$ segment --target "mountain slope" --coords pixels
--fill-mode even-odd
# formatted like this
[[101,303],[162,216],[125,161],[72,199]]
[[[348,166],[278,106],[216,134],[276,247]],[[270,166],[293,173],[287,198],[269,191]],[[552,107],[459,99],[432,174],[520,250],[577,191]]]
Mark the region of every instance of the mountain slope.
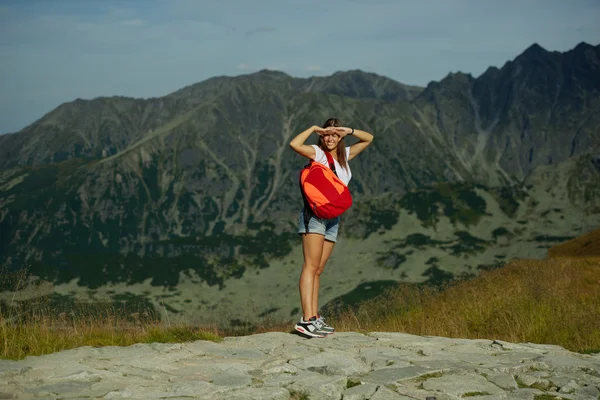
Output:
[[[414,190],[402,196],[392,193],[376,196],[356,203],[342,221],[340,237],[321,281],[320,303],[324,305],[344,295],[350,295],[356,299],[369,298],[397,281],[443,283],[455,277],[472,276],[484,270],[500,267],[512,259],[543,259],[556,244],[587,233],[600,226],[600,213],[590,213],[584,196],[550,196],[543,185],[534,182],[517,187],[489,188],[469,183],[442,183]],[[256,235],[256,242],[230,243],[231,237],[214,235],[214,242],[185,241],[188,263],[182,257],[165,257],[161,259],[149,256],[137,260],[130,256],[110,260],[95,252],[86,259],[86,268],[73,276],[67,268],[52,270],[56,275],[37,274],[54,282],[54,290],[60,295],[92,300],[136,299],[146,304],[154,304],[159,311],[167,307],[171,320],[175,317],[194,322],[199,318],[221,324],[231,320],[258,322],[257,315],[279,320],[295,318],[299,310],[297,284],[302,264],[302,251],[299,237],[292,231],[288,238],[278,238],[275,231],[271,233],[263,231],[264,235]],[[203,270],[190,259],[190,253],[200,250],[205,257],[216,243],[221,244],[220,264],[214,265],[206,263]],[[244,247],[251,244],[264,258],[253,267]],[[229,259],[227,250],[239,244],[241,256]],[[246,268],[224,276],[223,267],[233,268],[236,264]],[[570,170],[577,175],[577,169],[569,169],[568,161],[549,168]],[[157,240],[155,253],[160,245],[164,255],[167,247]],[[128,271],[130,279],[114,279]],[[177,248],[177,241],[172,241],[168,247]],[[212,268],[216,274],[213,278],[207,273]],[[552,172],[552,176],[566,172]],[[593,179],[600,179],[599,171]]]
[[535,43],[513,61],[508,62],[500,69],[492,67],[477,78],[463,74],[451,74],[440,82],[432,82],[418,97],[414,102],[433,124],[431,128],[447,139],[447,143],[454,148],[463,164],[479,179],[499,183],[524,179],[537,166],[561,162],[574,155],[580,154],[600,144],[600,47],[582,43],[566,53],[548,52]]
[[[527,215],[516,216],[523,189],[549,212],[552,195],[565,202],[563,208],[582,206],[581,222],[567,224],[542,218],[530,227],[535,237],[547,235],[543,229],[552,229],[554,239],[582,231],[598,212],[597,172],[593,150],[600,148],[598,117],[598,47],[582,44],[567,53],[549,53],[535,45],[500,69],[491,69],[479,77],[455,73],[421,91],[373,74],[351,71],[324,78],[297,79],[280,72],[264,71],[237,77],[217,77],[187,87],[162,98],[140,100],[116,97],[66,103],[18,133],[2,137],[0,156],[0,264],[11,268],[30,267],[35,273],[57,282],[78,281],[93,288],[107,282],[134,284],[150,279],[153,285],[176,286],[183,271],[190,271],[210,286],[224,287],[230,279],[248,275],[292,254],[295,241],[295,220],[302,205],[297,184],[297,172],[307,161],[289,150],[288,143],[295,134],[334,115],[348,125],[374,132],[376,141],[351,164],[354,177],[350,185],[356,205],[344,218],[344,235],[378,242],[377,236],[395,229],[404,210],[410,210],[423,229],[436,229],[440,217],[465,226],[439,241],[450,248],[463,242],[481,248],[472,238],[484,206],[474,193],[481,191],[494,198],[507,224],[528,225]],[[401,238],[398,243],[376,244],[386,267],[409,255],[388,249],[415,238]],[[520,235],[525,231],[516,228],[511,234]]]

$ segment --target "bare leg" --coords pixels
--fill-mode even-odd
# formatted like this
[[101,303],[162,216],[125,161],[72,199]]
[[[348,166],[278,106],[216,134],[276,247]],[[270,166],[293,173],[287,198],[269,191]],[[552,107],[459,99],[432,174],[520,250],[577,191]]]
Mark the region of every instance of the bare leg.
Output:
[[314,283],[316,274],[319,267],[324,245],[324,236],[320,234],[310,233],[302,235],[303,250],[304,256],[304,262],[299,282],[299,286],[303,316],[305,320],[317,314],[317,310],[313,308],[313,303],[312,305]]
[[318,312],[318,300],[320,285],[320,276],[323,271],[328,260],[332,252],[336,242],[328,241],[327,239],[324,243],[320,260],[319,267],[316,272],[313,286],[312,297],[312,309],[316,313],[312,315],[316,315]]

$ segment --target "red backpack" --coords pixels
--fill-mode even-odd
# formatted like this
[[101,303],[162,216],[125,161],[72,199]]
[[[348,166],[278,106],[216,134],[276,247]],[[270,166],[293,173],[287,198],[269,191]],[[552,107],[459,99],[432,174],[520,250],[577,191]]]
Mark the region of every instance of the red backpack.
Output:
[[[325,152],[329,164],[329,168],[317,162],[311,161],[300,173],[300,186],[305,202],[305,206],[309,208],[315,216],[324,219],[329,219],[337,217],[344,213],[352,204],[352,198],[348,188],[338,177],[335,168],[334,160],[330,153]],[[305,218],[306,223],[309,221]]]

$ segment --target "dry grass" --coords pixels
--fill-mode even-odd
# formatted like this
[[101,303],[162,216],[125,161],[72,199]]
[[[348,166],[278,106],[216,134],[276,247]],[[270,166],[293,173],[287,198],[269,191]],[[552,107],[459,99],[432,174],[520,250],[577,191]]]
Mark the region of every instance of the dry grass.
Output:
[[600,257],[600,229],[598,229],[558,245],[548,250],[548,255],[551,257]]
[[[453,283],[444,288],[438,288],[405,284],[361,305],[356,309],[328,314],[328,321],[340,331],[382,331],[450,337],[499,339],[511,342],[524,342],[556,344],[577,352],[600,352],[600,258],[552,258],[544,260],[521,260],[512,262],[501,268],[482,273],[471,280]],[[165,342],[182,342],[194,340],[209,340],[218,341],[224,336],[234,336],[273,331],[291,332],[292,322],[241,325],[227,330],[220,330],[215,326],[196,327],[184,324],[170,323],[142,313],[124,313],[123,310],[95,305],[87,309],[79,307],[76,312],[58,312],[45,303],[41,300],[26,307],[0,302],[0,358],[21,359],[28,355],[39,355],[82,346],[126,346],[136,343]]]
[[[56,306],[47,292],[31,301],[17,301],[18,297],[25,298],[29,297],[31,291],[39,292],[39,286],[29,280],[25,271],[10,273],[2,272],[3,287],[11,287],[13,295],[9,301],[0,301],[0,358],[17,360],[32,355],[41,355],[82,346],[127,346],[137,343],[148,343],[157,342],[166,343],[199,340],[221,341],[222,336],[216,327],[196,327],[185,324],[162,321],[155,315],[145,312],[134,312],[128,313],[112,304],[71,304]],[[72,307],[69,312],[59,311]]]
[[513,342],[528,342],[560,345],[572,351],[585,352],[596,352],[600,350],[600,258],[576,259],[558,258],[543,260],[521,260],[512,262],[502,268],[483,273],[471,280],[452,284],[443,290],[405,285],[363,304],[356,310],[349,310],[335,315],[332,320],[340,331],[395,331],[413,334],[463,338],[478,338],[497,339]]
[[215,329],[212,333],[206,329],[201,329],[185,325],[169,326],[158,321],[154,323],[136,324],[115,320],[92,320],[72,322],[63,322],[47,318],[37,320],[33,319],[21,324],[5,324],[0,319],[0,343],[2,347],[0,351],[0,358],[19,360],[27,356],[48,354],[58,351],[84,346],[100,347],[105,346],[127,346],[137,343],[150,343],[154,342],[169,343],[177,343],[195,340],[208,340],[217,341],[222,340]]

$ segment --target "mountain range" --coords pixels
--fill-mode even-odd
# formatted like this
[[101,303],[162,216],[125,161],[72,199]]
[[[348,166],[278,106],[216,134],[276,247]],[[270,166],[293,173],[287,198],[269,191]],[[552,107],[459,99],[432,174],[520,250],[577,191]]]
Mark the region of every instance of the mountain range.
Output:
[[[141,286],[139,295],[154,301],[167,301],[147,288],[180,292],[186,282],[203,288],[192,305],[214,309],[227,298],[247,302],[248,281],[259,287],[285,269],[282,279],[296,295],[294,274],[301,266],[300,242],[295,230],[302,202],[298,188],[298,173],[306,161],[289,149],[288,142],[301,131],[334,116],[348,126],[369,131],[376,137],[372,145],[351,163],[353,177],[350,186],[356,204],[342,219],[342,239],[331,260],[348,268],[322,297],[331,300],[358,288],[398,280],[438,280],[491,267],[513,257],[543,257],[547,247],[600,226],[600,46],[581,43],[568,52],[550,52],[535,44],[499,68],[491,67],[478,77],[458,71],[424,87],[409,86],[379,75],[358,70],[339,72],[327,77],[296,78],[277,71],[264,70],[236,77],[218,76],[158,98],[107,97],[64,103],[19,132],[0,136],[0,263],[7,269],[28,268],[32,274],[68,292],[107,289],[113,296]],[[274,293],[260,303],[259,313],[293,314],[294,309],[273,306],[290,293]]]

